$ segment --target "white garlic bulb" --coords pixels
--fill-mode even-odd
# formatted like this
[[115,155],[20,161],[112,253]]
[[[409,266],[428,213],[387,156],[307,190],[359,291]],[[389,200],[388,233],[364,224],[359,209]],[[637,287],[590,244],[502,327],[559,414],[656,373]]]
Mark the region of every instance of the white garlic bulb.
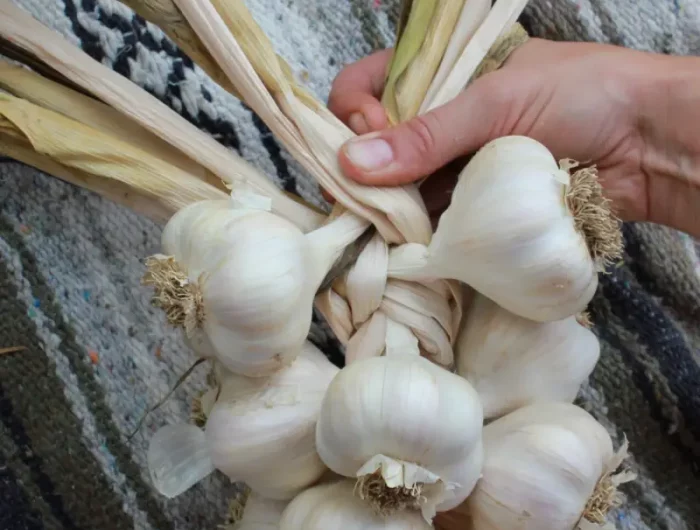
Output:
[[267,499],[255,493],[250,493],[244,504],[242,517],[235,522],[231,530],[279,530],[283,512],[289,503],[286,501],[279,501]]
[[353,480],[344,480],[338,482],[316,486],[302,493],[294,499],[284,511],[280,524],[279,530],[328,530],[332,529],[353,530],[430,530],[431,526],[423,520],[420,512],[405,511],[386,516],[378,515],[355,494]]
[[188,206],[175,214],[164,228],[162,243],[165,255],[150,258],[145,283],[155,286],[154,304],[164,309],[170,322],[185,329],[189,343],[201,356],[216,358],[233,372],[253,377],[268,375],[291,362],[299,352],[310,328],[313,299],[323,278],[339,253],[362,233],[368,223],[348,214],[307,235],[290,222],[271,213],[269,200],[244,190],[233,193],[230,200],[204,201]]
[[475,294],[468,313],[463,323],[455,350],[457,372],[471,383],[478,393],[483,405],[485,418],[497,417],[537,401],[552,401],[573,402],[581,386],[591,374],[599,358],[600,346],[596,336],[572,317],[557,321],[542,323],[522,318],[500,307],[483,295]]
[[307,341],[302,352],[292,365],[277,372],[268,378],[248,378],[230,373],[223,376],[220,394],[208,418],[205,433],[210,457],[214,466],[234,480],[245,482],[254,492],[272,499],[290,499],[300,491],[317,481],[327,470],[317,453],[315,442],[315,429],[324,395],[331,381],[338,371],[319,350]]
[[163,427],[152,438],[149,449],[149,470],[156,489],[170,498],[182,493],[216,469],[224,473],[234,481],[245,482],[253,492],[274,500],[289,500],[302,490],[318,481],[328,471],[315,450],[315,429],[323,398],[330,382],[338,371],[319,350],[307,341],[302,352],[292,364],[267,378],[249,378],[232,373],[218,365],[215,375],[220,385],[216,401],[209,412],[204,432],[194,425],[176,425]]
[[616,486],[633,478],[629,473],[613,474],[626,456],[626,446],[615,455],[609,434],[593,417],[583,410],[571,404],[555,403],[538,403],[518,410],[495,421],[484,428],[485,459],[482,477],[471,496],[459,510],[470,517],[473,530],[569,530],[591,528],[605,524],[604,514],[616,503]]
[[540,143],[527,137],[511,136],[494,140],[481,149],[463,170],[453,194],[451,204],[443,214],[428,248],[413,244],[407,249],[394,251],[389,268],[394,277],[410,279],[432,277],[457,279],[464,282],[515,314],[538,321],[553,321],[580,313],[592,298],[598,283],[597,270],[620,254],[621,236],[618,220],[614,218],[593,170],[584,169],[572,175],[568,170],[574,165],[567,162],[560,167],[549,151]]
[[[319,454],[326,465],[337,474],[358,479],[358,492],[384,514],[405,508],[419,508],[429,522],[437,510],[448,510],[461,503],[471,491],[480,475],[483,455],[481,436],[483,417],[478,395],[467,381],[419,356],[410,353],[398,354],[393,346],[387,348],[387,356],[360,360],[342,369],[332,382],[325,396],[317,426],[316,444]],[[403,343],[404,348],[418,350],[410,331],[404,336],[413,339]]]

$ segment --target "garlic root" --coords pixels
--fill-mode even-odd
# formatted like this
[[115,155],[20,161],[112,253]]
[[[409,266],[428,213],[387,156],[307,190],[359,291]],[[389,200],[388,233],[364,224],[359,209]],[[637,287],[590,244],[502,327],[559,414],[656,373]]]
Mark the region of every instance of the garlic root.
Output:
[[376,514],[383,516],[388,516],[400,511],[407,510],[419,510],[421,505],[423,485],[422,483],[417,483],[410,487],[403,486],[389,487],[379,471],[377,471],[371,474],[363,476],[358,479],[356,486],[356,490],[359,497],[363,500],[367,501]]
[[171,256],[156,255],[146,259],[147,273],[143,276],[142,284],[154,287],[154,294],[152,298],[152,304],[165,312],[167,320],[172,326],[183,328],[189,336],[197,329],[202,327],[205,317],[205,313],[201,290],[198,284],[189,280],[186,274],[175,259]]
[[583,311],[576,316],[577,322],[582,326],[588,329],[593,329],[593,323],[592,318],[590,312],[586,311]]
[[[584,237],[592,258],[601,272],[622,256],[623,242],[619,221],[613,213],[610,200],[604,196],[603,189],[599,181],[597,169],[593,167],[585,167],[571,174],[570,183],[565,196],[567,205],[574,219],[575,227]],[[560,163],[562,169],[567,170],[575,168],[578,164],[570,160],[565,160]]]
[[233,499],[229,503],[227,516],[225,524],[220,527],[224,530],[237,530],[239,527],[245,513],[246,506],[251,494],[250,488],[246,486],[243,486],[242,490],[237,492]]
[[636,473],[629,471],[622,471],[618,469],[629,456],[628,447],[628,441],[626,440],[608,465],[604,474],[598,482],[583,512],[582,518],[578,526],[581,530],[585,530],[592,525],[594,529],[606,525],[608,513],[620,506],[625,502],[625,495],[618,489],[620,485],[636,479]]
[[584,519],[594,524],[601,525],[605,524],[607,520],[607,514],[614,508],[620,505],[620,496],[616,486],[611,476],[605,475],[598,483],[591,498],[589,500],[583,514]]

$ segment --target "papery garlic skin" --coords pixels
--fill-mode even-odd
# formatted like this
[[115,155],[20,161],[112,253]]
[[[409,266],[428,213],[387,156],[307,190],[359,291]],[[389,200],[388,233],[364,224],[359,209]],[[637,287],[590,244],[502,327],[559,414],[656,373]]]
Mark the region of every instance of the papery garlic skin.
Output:
[[467,381],[417,355],[391,355],[383,357],[364,359],[347,366],[335,377],[326,394],[317,426],[316,437],[317,450],[325,464],[334,472],[345,477],[363,477],[379,470],[389,487],[403,486],[412,487],[412,479],[424,486],[422,511],[429,521],[437,510],[447,510],[461,503],[471,491],[479,477],[483,458],[481,437],[483,417],[478,395]]
[[295,498],[284,511],[280,524],[279,530],[329,530],[333,529],[352,530],[429,530],[433,527],[424,521],[419,512],[401,512],[385,517],[375,514],[370,507],[355,495],[353,480],[345,480],[335,483],[320,485],[307,490]]
[[518,408],[540,401],[573,402],[583,384],[591,374],[599,358],[600,344],[594,333],[577,322],[576,316],[557,321],[542,323],[525,319],[506,310],[482,295],[475,293],[471,306],[463,323],[455,350],[457,372],[468,380],[478,393],[484,408],[484,417],[488,419],[501,416]]
[[266,379],[248,378],[230,373],[216,375],[222,379],[220,395],[209,416],[205,433],[209,454],[214,466],[234,480],[245,482],[254,492],[268,498],[280,500],[290,499],[303,489],[316,482],[327,470],[316,451],[315,440],[315,429],[323,398],[329,383],[338,371],[319,350],[309,343],[305,343],[303,351],[292,364]]
[[168,498],[174,498],[183,493],[215,471],[205,444],[205,436],[201,429],[194,425],[184,424],[165,426],[158,430],[150,440],[147,456],[149,474],[153,485],[158,492]]
[[290,363],[299,352],[310,327],[314,290],[311,279],[315,266],[309,243],[304,234],[290,222],[265,210],[234,205],[231,200],[197,202],[181,210],[171,218],[162,235],[162,245],[165,253],[173,257],[202,294],[203,318],[199,331],[204,335],[190,341],[205,356],[213,356],[234,372],[250,376],[265,376]]
[[390,267],[402,278],[440,277],[461,280],[515,314],[537,321],[552,321],[581,313],[594,295],[598,281],[596,268],[583,235],[578,232],[565,200],[570,178],[568,171],[561,169],[552,155],[541,143],[527,137],[510,136],[494,140],[481,149],[463,170],[453,194],[451,204],[442,215],[432,241],[422,257],[416,245],[403,259],[410,259],[413,265],[394,259]]
[[235,530],[279,530],[281,518],[284,511],[288,505],[288,501],[277,501],[265,498],[255,493],[251,493],[246,500],[242,518],[234,524]]
[[570,404],[534,404],[505,416],[484,427],[485,459],[482,478],[463,508],[471,515],[473,530],[574,530],[581,519],[585,508],[598,482],[608,469],[608,465],[614,458],[612,442],[608,433],[594,418],[580,408]]

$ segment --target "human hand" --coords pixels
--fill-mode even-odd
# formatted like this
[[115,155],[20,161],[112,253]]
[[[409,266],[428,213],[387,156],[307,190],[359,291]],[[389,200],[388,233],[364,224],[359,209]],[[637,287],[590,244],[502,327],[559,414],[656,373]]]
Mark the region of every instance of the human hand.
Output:
[[664,85],[658,81],[679,67],[678,63],[666,57],[596,43],[562,43],[531,39],[512,54],[502,69],[478,79],[454,100],[426,114],[389,129],[387,118],[379,101],[390,51],[382,51],[345,68],[334,81],[328,107],[358,134],[371,134],[353,139],[344,146],[339,156],[341,167],[349,177],[367,185],[388,186],[409,183],[433,174],[421,188],[431,213],[438,213],[447,206],[457,173],[465,163],[463,157],[472,153],[491,140],[506,135],[525,135],[540,141],[559,159],[566,158],[597,165],[602,183],[618,214],[625,220],[655,221],[673,225],[670,210],[683,198],[678,179],[662,168],[682,163],[668,154],[669,135],[660,133],[653,122],[663,118],[658,109]]

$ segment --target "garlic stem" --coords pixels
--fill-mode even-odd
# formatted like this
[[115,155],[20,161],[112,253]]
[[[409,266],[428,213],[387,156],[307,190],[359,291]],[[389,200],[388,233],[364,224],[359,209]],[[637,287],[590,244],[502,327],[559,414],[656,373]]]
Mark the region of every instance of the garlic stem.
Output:
[[490,49],[499,37],[507,32],[517,19],[527,4],[529,0],[498,0],[474,34],[455,63],[450,72],[429,104],[424,107],[426,113],[454,99],[467,85]]
[[404,280],[431,280],[436,278],[430,276],[428,269],[428,264],[429,252],[427,246],[415,243],[410,243],[392,248],[389,256],[388,275],[392,278]]
[[46,78],[26,68],[0,59],[0,88],[9,92],[38,106],[61,114],[99,131],[109,134],[173,165],[223,190],[223,184],[206,169],[160,138],[112,108],[99,101]]
[[331,220],[325,225],[307,234],[306,237],[314,253],[320,277],[315,278],[314,292],[318,289],[325,276],[346,248],[361,236],[370,225],[370,222],[346,210],[338,217]]
[[404,355],[409,355],[420,356],[420,351],[417,337],[411,329],[404,325],[398,323],[390,318],[386,318],[386,343],[385,352],[386,356]]
[[456,61],[479,27],[483,23],[491,8],[491,0],[467,0],[464,4],[456,26],[453,31],[441,62],[422,103],[419,114],[423,114],[430,103],[452,69]]
[[[274,82],[274,86],[266,87],[259,74],[217,9],[224,10],[218,0],[214,4],[209,0],[175,0],[182,12],[241,95],[247,105],[262,118],[283,144],[316,180],[343,205],[357,215],[369,220],[389,243],[400,243],[406,241],[429,242],[432,231],[426,209],[415,187],[378,188],[361,185],[344,176],[338,163],[337,154],[342,144],[355,135],[345,125],[327,111],[307,104],[307,100],[298,98],[290,86],[290,82],[272,68],[267,68],[264,73]],[[258,39],[261,47],[269,48],[270,44],[258,27],[251,25],[245,38]]]
[[170,109],[166,105],[119,74],[96,61],[48,28],[8,0],[0,0],[0,35],[35,55],[42,61],[98,97],[113,107],[208,169],[230,184],[245,181],[273,199],[275,211],[306,231],[317,227],[322,218],[318,213],[287,197],[272,182],[241,158]]

